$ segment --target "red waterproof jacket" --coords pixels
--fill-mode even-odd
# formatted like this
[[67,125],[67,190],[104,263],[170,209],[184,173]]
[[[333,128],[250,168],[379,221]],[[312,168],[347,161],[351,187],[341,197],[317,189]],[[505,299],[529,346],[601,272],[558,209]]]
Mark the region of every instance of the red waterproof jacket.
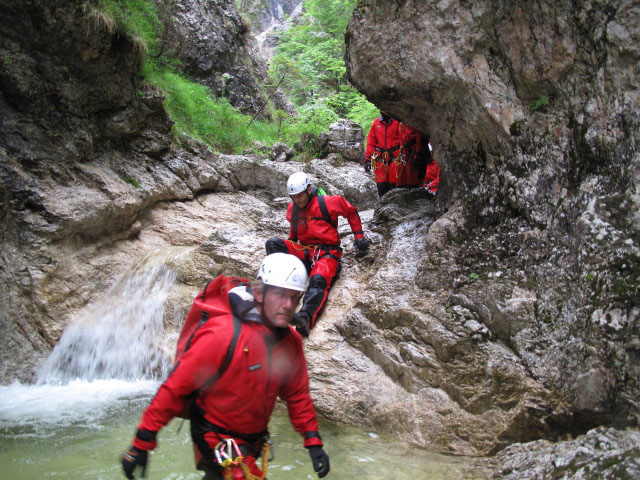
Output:
[[427,165],[425,177],[423,186],[428,189],[434,193],[438,190],[440,172],[440,168],[436,162],[432,161]]
[[408,148],[409,152],[413,152],[417,151],[420,143],[420,132],[414,128],[406,124],[400,123],[399,128],[399,133],[402,145]]
[[[367,145],[365,153],[365,161],[370,159],[376,148],[383,149],[392,149],[402,145],[403,141],[400,127],[401,123],[394,119],[390,119],[389,123],[384,122],[381,117],[377,117],[373,122],[368,134],[367,141]],[[392,157],[396,157],[399,152],[399,147],[395,151],[390,152]]]
[[340,237],[337,229],[338,217],[342,216],[348,220],[355,239],[364,237],[361,221],[357,209],[341,196],[323,196],[328,213],[331,218],[333,225],[324,220],[317,195],[313,195],[305,208],[298,210],[297,229],[293,224],[293,212],[294,202],[290,203],[288,207],[286,217],[290,224],[289,240],[296,241],[304,245],[340,245]]
[[[207,421],[225,429],[243,434],[254,434],[266,430],[278,396],[286,402],[290,419],[295,429],[304,437],[304,446],[322,445],[319,435],[316,415],[310,395],[307,367],[300,337],[293,328],[273,329],[263,323],[256,309],[251,292],[246,286],[231,289],[227,296],[220,295],[219,301],[220,315],[210,319],[196,331],[190,347],[180,358],[173,370],[143,414],[138,431],[157,432],[184,409],[187,396],[199,388],[218,371],[223,363],[233,335],[232,309],[242,320],[242,326],[231,362],[224,373],[211,388],[201,393],[196,401]],[[155,439],[148,442],[136,437],[133,443],[136,447],[147,450],[156,447]]]

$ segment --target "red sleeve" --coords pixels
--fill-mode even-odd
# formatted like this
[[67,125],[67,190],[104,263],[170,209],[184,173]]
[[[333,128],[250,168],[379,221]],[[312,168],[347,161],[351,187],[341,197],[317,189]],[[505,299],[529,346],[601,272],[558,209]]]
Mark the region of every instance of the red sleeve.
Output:
[[433,161],[427,165],[424,183],[425,186],[431,183],[431,187],[435,190],[437,189],[439,182],[440,168],[436,162]]
[[329,197],[325,197],[330,216],[334,217],[341,216],[346,218],[349,223],[355,239],[362,238],[364,237],[362,224],[357,209],[345,199],[341,196],[333,196]]
[[[208,380],[213,377],[223,363],[226,355],[227,348],[231,340],[231,331],[219,326],[215,328],[203,329],[197,332],[193,339],[191,348],[181,357],[167,379],[161,386],[142,416],[138,429],[156,433],[172,419],[180,414],[184,409],[187,396],[202,386]],[[155,442],[145,442],[135,437],[133,442],[134,446],[146,450],[155,448]]]
[[294,241],[298,241],[296,232],[293,227],[292,220],[292,216],[293,202],[291,202],[288,206],[286,216],[286,218],[290,225],[290,229],[288,239]]
[[322,446],[323,444],[318,432],[318,424],[314,407],[309,391],[309,381],[306,361],[302,347],[302,343],[299,337],[294,337],[296,353],[295,367],[287,383],[281,388],[280,397],[287,403],[287,407],[290,419],[294,429],[300,433],[304,439],[304,446],[308,447],[316,445]]
[[373,122],[367,136],[367,146],[365,152],[365,158],[370,159],[377,145],[375,130],[376,126],[378,122],[377,117]]

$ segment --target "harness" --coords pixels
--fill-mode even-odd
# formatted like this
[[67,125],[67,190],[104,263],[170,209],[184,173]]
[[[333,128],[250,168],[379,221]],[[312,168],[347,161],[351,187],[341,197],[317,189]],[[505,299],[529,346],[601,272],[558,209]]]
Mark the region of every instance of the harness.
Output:
[[[314,244],[304,245],[296,242],[297,245],[300,245],[300,249],[304,250],[305,260],[313,266],[318,259],[328,257],[340,262],[340,257],[331,253],[331,251],[337,251],[342,252],[342,248],[338,245],[322,244]],[[332,219],[329,213],[324,196],[316,194],[317,190],[313,189],[311,194],[318,199],[318,205],[322,214],[322,217],[307,216],[306,220],[320,220],[324,221],[336,229],[338,228],[337,222]],[[298,237],[297,230],[299,214],[299,207],[294,203],[292,209],[292,218],[291,222],[293,231],[297,240]]]
[[[269,461],[273,460],[271,443],[269,439],[269,434],[268,430],[255,434],[242,434],[225,429],[206,420],[202,411],[198,407],[197,414],[192,421],[192,437],[198,448],[205,458],[209,459],[209,463],[217,463],[222,470],[223,478],[227,480],[231,480],[233,475],[232,467],[236,466],[241,469],[246,480],[265,480]],[[254,475],[244,461],[245,456],[261,457],[262,462],[261,469],[263,473],[261,476]],[[204,439],[204,434],[210,432],[215,433],[219,441],[215,448],[211,449]],[[238,444],[234,438],[238,438],[248,443]],[[229,438],[223,438],[219,435],[229,436]]]
[[[378,161],[386,166],[393,160],[393,154],[403,146],[398,145],[390,148],[375,147],[375,149],[371,157],[373,163],[374,162]],[[380,158],[380,160],[377,159]]]
[[[320,210],[322,214],[322,217],[318,217],[308,216],[305,218],[308,220],[322,220],[330,224],[333,228],[337,229],[337,223],[333,221],[333,220],[329,214],[324,196],[315,194],[312,190],[312,196],[314,196],[318,199],[318,203]],[[293,203],[292,212],[292,227],[297,239],[297,229],[298,225],[299,209],[297,204]]]
[[211,459],[216,458],[215,452],[208,444],[205,440],[205,433],[215,433],[219,441],[223,441],[222,435],[239,439],[247,443],[242,445],[243,449],[247,451],[245,453],[256,457],[263,444],[269,440],[269,431],[267,430],[253,434],[247,434],[232,431],[212,423],[205,418],[205,414],[202,408],[198,405],[196,405],[193,413],[191,425],[191,434],[194,442],[205,458]]
[[[272,460],[271,453],[271,447],[270,443],[264,443],[262,451],[262,475],[258,476],[251,473],[250,468],[245,464],[241,446],[240,449],[234,439],[230,438],[220,442],[214,450],[217,462],[223,469],[223,476],[224,480],[232,480],[233,476],[232,466],[237,466],[241,469],[246,480],[265,480],[269,461]],[[237,454],[234,458],[234,453]]]

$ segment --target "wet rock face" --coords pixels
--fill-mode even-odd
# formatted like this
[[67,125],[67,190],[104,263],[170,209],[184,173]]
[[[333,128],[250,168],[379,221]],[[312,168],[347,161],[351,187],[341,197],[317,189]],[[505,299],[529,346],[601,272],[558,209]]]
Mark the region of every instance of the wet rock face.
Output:
[[[208,86],[216,96],[228,98],[231,104],[248,114],[265,115],[268,111],[263,109],[268,97],[261,87],[266,81],[267,66],[259,54],[255,40],[248,32],[248,27],[236,10],[234,0],[163,0],[158,3],[165,26],[163,37],[166,53],[179,59],[185,72],[201,83]],[[278,92],[270,98],[280,109],[289,110],[290,108]]]
[[[101,144],[109,143],[121,146],[131,144],[134,150],[157,153],[168,149],[168,142],[163,136],[169,131],[166,116],[161,107],[162,100],[158,95],[140,88],[136,99],[136,90],[139,86],[137,68],[141,59],[139,44],[113,31],[113,26],[93,14],[90,6],[78,4],[78,10],[69,7],[69,2],[25,2],[18,4],[3,1],[0,42],[0,54],[3,67],[0,72],[0,85],[2,89],[2,140],[8,152],[18,152],[19,161],[32,168],[62,157],[69,161],[68,165],[58,167],[58,176],[67,177],[74,162],[87,160],[98,153]],[[129,134],[133,131],[141,133],[134,138]]]
[[500,452],[491,462],[496,466],[493,477],[507,480],[529,478],[587,479],[592,478],[637,478],[640,474],[640,433],[632,431],[618,431],[601,427],[590,431],[585,435],[573,440],[554,445],[546,441],[539,441],[528,444],[515,444]]
[[[537,414],[556,428],[582,432],[599,423],[635,424],[639,408],[633,399],[639,397],[640,294],[640,226],[639,207],[640,157],[637,146],[639,96],[637,66],[640,59],[638,20],[640,11],[634,2],[581,2],[577,5],[546,1],[526,2],[390,2],[373,0],[359,3],[347,32],[347,64],[349,79],[379,106],[409,124],[430,133],[436,161],[443,166],[439,206],[447,211],[430,226],[415,278],[424,295],[442,295],[446,318],[477,329],[476,341],[501,341],[520,358],[531,377],[556,397]],[[382,220],[396,215],[389,206],[378,211]],[[365,311],[366,319],[378,315]]]
[[92,282],[102,283],[114,273],[114,265],[97,274],[87,263],[72,261],[74,250],[95,242],[135,235],[141,225],[135,223],[136,215],[145,204],[181,191],[167,162],[159,160],[169,153],[171,126],[159,95],[140,84],[137,72],[141,58],[140,45],[114,31],[113,25],[92,11],[88,2],[36,1],[27,2],[1,2],[0,41],[0,123],[0,196],[2,259],[0,295],[2,329],[8,333],[2,341],[0,375],[5,383],[15,378],[31,379],[35,368],[60,336],[66,315],[84,305],[94,292]]

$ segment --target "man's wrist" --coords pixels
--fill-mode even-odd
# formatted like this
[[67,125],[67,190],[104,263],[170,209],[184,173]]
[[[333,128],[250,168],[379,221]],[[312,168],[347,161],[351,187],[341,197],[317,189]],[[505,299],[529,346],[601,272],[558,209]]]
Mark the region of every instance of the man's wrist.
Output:
[[132,445],[140,450],[146,450],[144,451],[153,450],[157,445],[156,436],[157,432],[150,431],[145,429],[139,429],[136,434],[135,438],[133,440]]

